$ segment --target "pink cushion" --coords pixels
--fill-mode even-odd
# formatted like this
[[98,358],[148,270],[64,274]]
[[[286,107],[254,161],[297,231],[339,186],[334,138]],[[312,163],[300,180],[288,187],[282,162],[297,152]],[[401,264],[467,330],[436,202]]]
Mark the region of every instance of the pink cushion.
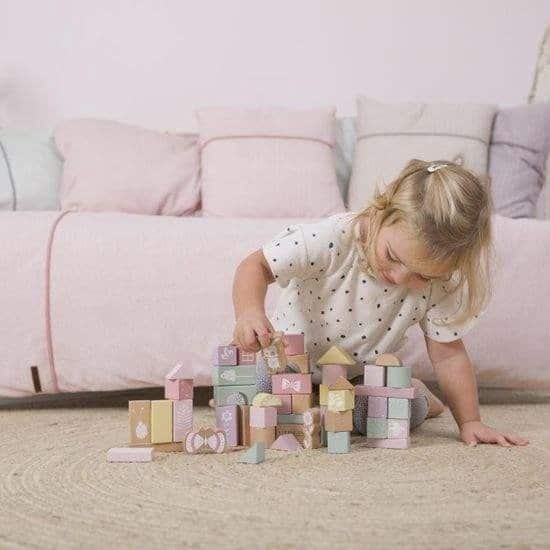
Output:
[[199,183],[198,179],[199,165],[197,137],[192,135],[179,136],[156,132],[125,124],[109,121],[89,119],[78,119],[65,122],[55,130],[55,142],[65,161],[60,196],[62,209],[97,211],[116,211],[141,214],[178,215],[189,214],[197,208],[199,201]]
[[299,111],[279,108],[260,110],[221,108],[207,108],[196,111],[199,128],[201,155],[201,184],[203,216],[252,217],[321,217],[345,210],[337,185],[334,156],[334,142],[335,108],[325,108]]

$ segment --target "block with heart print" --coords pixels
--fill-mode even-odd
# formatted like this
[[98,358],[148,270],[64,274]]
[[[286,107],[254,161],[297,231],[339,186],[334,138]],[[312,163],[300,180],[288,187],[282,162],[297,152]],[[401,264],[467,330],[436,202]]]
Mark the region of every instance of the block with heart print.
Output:
[[284,374],[276,374],[272,376],[272,385],[274,394],[312,394],[312,375],[310,374],[282,373]]

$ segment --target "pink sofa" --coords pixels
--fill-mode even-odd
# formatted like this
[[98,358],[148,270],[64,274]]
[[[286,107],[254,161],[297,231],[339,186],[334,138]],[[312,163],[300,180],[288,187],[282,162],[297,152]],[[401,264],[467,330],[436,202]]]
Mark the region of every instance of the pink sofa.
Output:
[[[210,348],[231,338],[233,323],[231,292],[233,273],[242,258],[268,240],[291,219],[239,219],[143,216],[111,213],[69,213],[60,219],[60,212],[12,212],[0,217],[0,290],[1,320],[0,395],[23,396],[35,393],[30,368],[37,365],[43,392],[57,392],[135,388],[162,384],[165,373],[177,362],[183,362],[198,386],[210,384]],[[509,219],[495,216],[496,245],[500,264],[493,303],[475,330],[465,340],[482,385],[498,387],[550,387],[550,221]],[[418,377],[433,378],[420,330],[413,326],[401,354],[405,362],[412,364]],[[267,307],[271,312],[278,292],[273,285],[268,294]]]

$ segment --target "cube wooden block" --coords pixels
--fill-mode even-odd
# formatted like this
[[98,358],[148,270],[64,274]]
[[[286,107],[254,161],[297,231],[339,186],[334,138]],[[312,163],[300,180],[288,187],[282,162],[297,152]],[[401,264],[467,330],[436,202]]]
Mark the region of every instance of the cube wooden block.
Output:
[[191,399],[172,401],[173,417],[173,436],[172,438],[174,442],[180,442],[184,440],[187,433],[193,429],[193,400]]
[[239,420],[240,424],[239,437],[239,444],[246,447],[250,446],[250,405],[238,405],[239,409]]
[[418,389],[414,387],[404,388],[397,388],[383,387],[364,385],[355,385],[354,390],[356,395],[361,395],[399,398],[412,399],[418,396]]
[[153,460],[154,450],[152,447],[121,447],[117,448],[112,448],[107,451],[107,462],[149,462]]
[[291,412],[294,414],[301,414],[307,410],[312,408],[313,398],[312,394],[293,394],[291,397]]
[[390,366],[392,367],[386,367],[386,386],[394,388],[407,388],[411,386],[411,367],[402,366],[396,367]]
[[135,401],[129,401],[129,439],[130,445],[146,445],[151,443],[151,400],[137,400]]
[[328,402],[328,396],[329,386],[324,384],[320,384],[319,387],[319,404],[322,406],[327,406]]
[[172,442],[173,432],[173,419],[172,400],[153,400],[151,403],[151,443],[167,443]]
[[212,384],[215,386],[251,385],[256,384],[257,377],[256,372],[256,365],[219,366],[213,366],[211,371],[212,375]]
[[368,411],[368,416],[371,417],[383,418],[387,418],[388,408],[388,398],[372,396],[368,396],[368,405],[367,403]]
[[302,414],[286,414],[284,415],[277,415],[277,423],[286,424],[304,424],[304,419]]
[[341,412],[335,412],[330,410],[325,414],[324,423],[324,427],[327,432],[334,432],[353,431],[353,414],[352,410]]
[[388,423],[387,419],[381,418],[377,418],[367,417],[367,437],[378,438],[387,438],[388,434]]
[[276,397],[278,397],[281,401],[281,406],[277,407],[278,414],[291,414],[292,412],[292,395],[286,394],[277,394]]
[[364,385],[375,386],[384,386],[386,379],[385,370],[386,370],[384,366],[368,365],[364,365]]
[[257,428],[259,427],[250,427],[250,434],[251,444],[258,443],[262,443],[268,448],[272,445],[276,438],[276,427]]
[[333,364],[322,365],[322,384],[330,386],[335,383],[337,379],[341,377],[346,378],[347,376],[347,368],[345,365]]
[[282,374],[276,374],[272,376],[272,390],[274,394],[312,394],[312,374],[306,374],[284,373]]
[[341,454],[350,452],[351,435],[349,431],[335,432],[331,432],[327,431],[327,442],[328,452],[331,453]]
[[410,424],[409,419],[387,419],[387,437],[390,439],[403,439],[409,437],[409,428]]
[[257,360],[256,354],[257,353],[253,352],[244,351],[240,349],[238,349],[238,365],[255,365]]
[[410,447],[410,438],[398,439],[386,439],[368,438],[367,437],[365,447],[377,448],[400,449],[406,449]]
[[329,411],[340,412],[354,409],[354,396],[353,391],[349,390],[329,390],[328,395],[328,400],[327,407]]
[[309,357],[308,353],[304,353],[299,355],[287,355],[287,367],[290,371],[298,373],[306,374],[310,373]]
[[238,348],[233,345],[219,345],[214,349],[213,356],[213,364],[218,365],[228,365],[230,366],[238,364]]
[[278,437],[284,434],[293,434],[298,440],[302,445],[305,438],[304,425],[302,424],[278,424],[276,427],[276,436]]
[[291,334],[285,333],[284,336],[285,352],[287,356],[292,355],[302,355],[305,351],[304,338],[304,334]]
[[283,339],[283,332],[278,331],[273,334],[271,342],[268,346],[264,347],[261,351],[268,373],[272,374],[281,373],[286,369],[287,363],[287,359]]
[[180,400],[193,399],[193,379],[182,379],[170,380],[168,378],[165,382],[165,398],[173,400]]
[[388,412],[387,417],[394,419],[410,419],[410,399],[394,398],[388,398]]
[[225,406],[220,406],[216,407],[216,424],[217,428],[224,431],[226,435],[226,444],[231,447],[239,446],[239,428],[238,405],[227,405]]
[[273,427],[277,425],[277,407],[264,407],[250,406],[250,426],[257,428],[264,428]]
[[214,386],[214,398],[217,406],[221,406],[231,404],[251,404],[254,397],[258,392],[256,385],[222,386]]

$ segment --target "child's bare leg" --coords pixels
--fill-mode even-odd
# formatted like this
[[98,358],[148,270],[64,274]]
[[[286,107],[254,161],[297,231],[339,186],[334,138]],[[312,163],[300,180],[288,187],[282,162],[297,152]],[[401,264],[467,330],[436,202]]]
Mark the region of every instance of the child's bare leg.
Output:
[[427,418],[435,417],[440,415],[444,410],[445,408],[443,404],[427,387],[421,380],[412,378],[412,386],[419,388],[423,392],[426,397],[428,401],[428,409]]

